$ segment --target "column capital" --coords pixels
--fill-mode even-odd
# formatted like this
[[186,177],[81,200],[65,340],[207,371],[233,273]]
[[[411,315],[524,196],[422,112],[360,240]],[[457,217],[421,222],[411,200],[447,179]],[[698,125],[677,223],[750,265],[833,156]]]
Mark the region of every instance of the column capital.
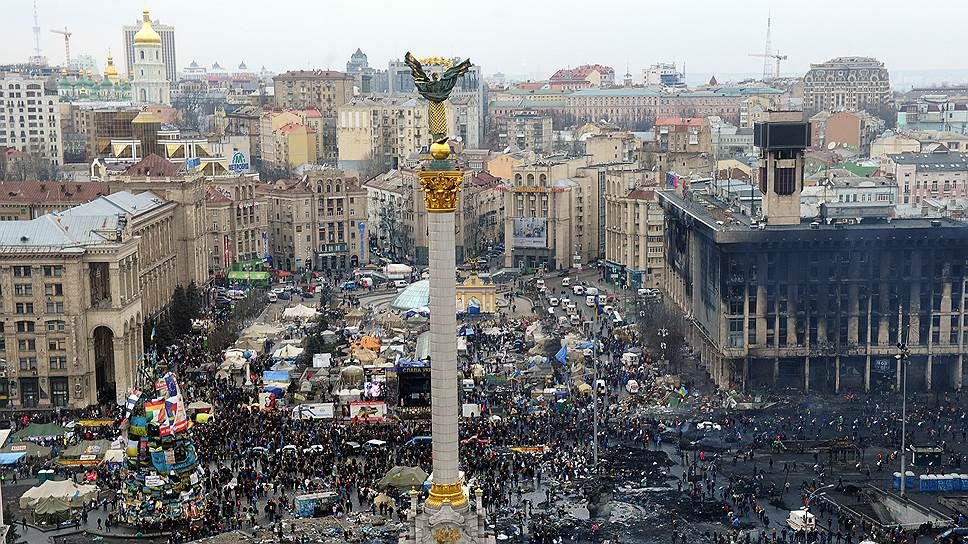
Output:
[[418,173],[421,188],[424,193],[426,208],[429,213],[441,213],[454,212],[457,206],[460,187],[463,180],[463,172],[459,170],[423,170]]

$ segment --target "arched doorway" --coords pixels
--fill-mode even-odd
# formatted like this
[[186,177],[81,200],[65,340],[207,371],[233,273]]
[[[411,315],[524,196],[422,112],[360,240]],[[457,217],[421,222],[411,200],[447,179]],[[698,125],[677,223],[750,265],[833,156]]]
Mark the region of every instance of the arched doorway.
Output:
[[96,384],[98,404],[113,404],[115,400],[116,386],[115,379],[114,336],[112,329],[105,326],[99,326],[94,329],[93,335],[94,358],[96,373]]

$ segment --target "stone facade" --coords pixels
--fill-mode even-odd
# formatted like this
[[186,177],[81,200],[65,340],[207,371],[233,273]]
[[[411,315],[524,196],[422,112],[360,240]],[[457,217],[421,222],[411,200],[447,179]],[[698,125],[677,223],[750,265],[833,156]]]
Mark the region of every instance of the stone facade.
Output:
[[890,97],[889,73],[882,62],[870,57],[839,57],[823,63],[813,64],[804,77],[804,86],[803,95],[805,112],[814,113],[823,110],[834,111],[844,109],[874,112]]

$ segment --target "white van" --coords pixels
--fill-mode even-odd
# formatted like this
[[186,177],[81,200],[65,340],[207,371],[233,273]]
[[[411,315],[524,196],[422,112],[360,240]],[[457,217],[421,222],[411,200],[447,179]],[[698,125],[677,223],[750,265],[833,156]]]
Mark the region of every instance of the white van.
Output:
[[574,326],[577,326],[581,324],[581,317],[576,313],[572,313],[570,316],[570,324]]
[[573,294],[577,296],[583,296],[585,293],[585,287],[581,285],[574,285],[572,288]]
[[583,292],[587,295],[597,295],[599,294],[599,290],[595,287],[586,287]]
[[589,295],[585,297],[585,305],[589,307],[594,307],[596,304],[596,296],[592,295]]
[[570,286],[570,278],[568,277],[564,277],[561,283],[562,287],[566,287]]
[[550,306],[554,307],[559,305],[559,299],[555,297],[549,297],[548,302]]
[[393,284],[395,288],[399,289],[406,288],[409,284],[408,280],[402,279],[398,279],[393,281]]

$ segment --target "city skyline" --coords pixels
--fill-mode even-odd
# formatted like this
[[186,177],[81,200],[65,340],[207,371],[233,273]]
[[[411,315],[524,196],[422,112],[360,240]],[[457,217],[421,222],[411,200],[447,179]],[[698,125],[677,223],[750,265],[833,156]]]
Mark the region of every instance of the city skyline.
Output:
[[[231,71],[243,60],[252,71],[264,66],[273,71],[312,68],[342,70],[351,53],[359,46],[368,55],[370,65],[381,69],[408,49],[424,55],[466,55],[482,66],[486,74],[500,72],[521,78],[544,79],[559,68],[596,62],[614,67],[618,80],[628,69],[637,81],[643,69],[656,62],[675,62],[690,74],[759,74],[763,60],[748,55],[764,51],[767,16],[772,17],[772,49],[789,57],[781,66],[781,75],[802,75],[811,65],[839,56],[869,56],[877,58],[891,71],[937,70],[941,81],[964,75],[956,57],[932,57],[926,66],[923,50],[896,36],[901,29],[939,23],[931,12],[905,12],[903,23],[895,15],[899,9],[881,9],[872,14],[864,5],[823,0],[803,14],[794,6],[759,0],[747,4],[741,12],[724,4],[703,0],[692,6],[673,6],[656,3],[600,2],[592,12],[581,1],[556,2],[558,22],[542,27],[550,3],[516,4],[500,1],[485,5],[474,14],[475,32],[458,32],[460,44],[440,44],[439,32],[420,32],[429,22],[419,16],[419,4],[407,1],[379,7],[380,19],[365,19],[358,3],[331,1],[317,17],[291,16],[317,9],[312,2],[293,0],[276,17],[251,16],[262,4],[255,2],[190,3],[186,0],[147,3],[152,19],[175,27],[178,38],[177,64],[182,68],[194,60],[207,67],[217,62]],[[136,23],[144,3],[95,0],[82,4],[60,1],[38,0],[42,52],[54,66],[64,62],[64,42],[49,29],[70,29],[72,56],[91,54],[102,69],[109,50],[118,58],[123,53],[121,26]],[[33,53],[32,0],[14,0],[8,7],[4,31],[7,37],[1,63],[23,62]],[[466,10],[435,13],[435,29],[466,28]],[[957,35],[937,31],[931,40],[934,50],[957,50]],[[946,21],[968,16],[968,5],[950,5]],[[873,30],[864,36],[862,47],[850,34],[858,30],[858,19]],[[607,29],[608,41],[596,38],[596,29]],[[273,40],[250,40],[258,34],[273,36]],[[239,39],[224,39],[236,29]],[[476,29],[495,28],[493,33]]]

